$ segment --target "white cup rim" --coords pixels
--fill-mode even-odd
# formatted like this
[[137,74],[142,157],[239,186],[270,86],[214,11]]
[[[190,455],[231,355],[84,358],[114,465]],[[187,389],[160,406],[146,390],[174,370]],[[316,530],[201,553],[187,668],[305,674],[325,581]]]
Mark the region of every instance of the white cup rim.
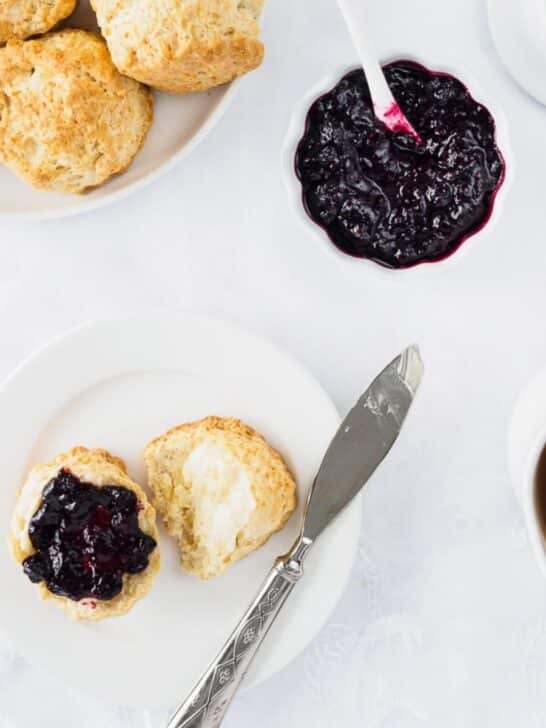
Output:
[[529,448],[524,473],[524,486],[522,494],[522,502],[524,517],[532,548],[540,564],[544,574],[546,575],[546,557],[545,538],[536,509],[535,492],[535,478],[538,465],[543,452],[546,448],[546,426],[540,432],[534,439],[531,447]]

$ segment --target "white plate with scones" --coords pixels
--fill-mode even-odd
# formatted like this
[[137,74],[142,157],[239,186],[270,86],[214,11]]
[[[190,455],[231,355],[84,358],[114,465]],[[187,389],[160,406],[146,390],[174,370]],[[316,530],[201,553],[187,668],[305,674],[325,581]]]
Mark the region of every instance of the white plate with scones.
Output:
[[[303,368],[266,341],[211,318],[181,317],[107,322],[81,327],[33,355],[0,387],[0,437],[3,444],[3,487],[0,492],[0,523],[11,548],[0,551],[0,630],[20,653],[75,686],[108,701],[131,706],[170,708],[188,692],[248,605],[276,557],[288,550],[297,536],[303,502],[326,449],[339,424],[339,416],[327,395]],[[356,500],[320,539],[306,567],[307,574],[274,627],[247,678],[246,687],[257,684],[283,668],[308,645],[328,619],[349,578],[360,530],[360,500]]]
[[240,76],[260,66],[263,56],[259,22],[263,0],[205,0],[197,13],[195,3],[158,0],[134,1],[120,0],[94,0],[92,7],[88,0],[39,0],[14,4],[8,0],[0,0],[0,216],[44,219],[62,217],[94,209],[121,198],[147,184],[188,155],[219,120],[232,99]]

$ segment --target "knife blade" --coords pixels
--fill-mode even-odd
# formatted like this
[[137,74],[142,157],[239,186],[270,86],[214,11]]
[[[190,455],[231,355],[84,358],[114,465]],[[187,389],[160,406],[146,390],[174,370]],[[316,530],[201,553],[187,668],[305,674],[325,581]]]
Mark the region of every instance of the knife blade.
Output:
[[254,600],[216,657],[169,721],[166,728],[217,728],[222,722],[233,698],[264,638],[294,587],[303,576],[303,563],[309,550],[318,536],[355,496],[372,475],[389,451],[397,438],[421,381],[423,373],[423,366],[417,346],[412,346],[405,350],[378,375],[344,420],[326,452],[307,501],[299,537],[289,553],[279,558]]
[[423,374],[423,364],[417,347],[413,346],[406,349],[379,374],[345,418],[333,439],[325,455],[310,493],[303,529],[304,535],[313,541],[345,506],[350,502],[372,475],[388,453],[397,438],[418,388]]

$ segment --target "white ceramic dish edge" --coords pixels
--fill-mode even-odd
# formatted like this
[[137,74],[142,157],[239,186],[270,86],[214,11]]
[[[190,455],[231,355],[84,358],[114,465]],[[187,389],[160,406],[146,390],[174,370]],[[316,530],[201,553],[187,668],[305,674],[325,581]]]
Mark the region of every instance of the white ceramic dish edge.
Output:
[[419,264],[410,268],[390,269],[365,258],[356,258],[342,252],[332,243],[325,232],[310,219],[303,206],[301,185],[295,173],[295,157],[297,146],[303,134],[308,110],[314,101],[333,87],[345,74],[358,67],[358,60],[349,65],[345,63],[313,86],[299,101],[292,115],[283,145],[282,156],[283,177],[291,205],[300,223],[320,244],[323,250],[348,269],[370,270],[383,278],[406,280],[410,277],[429,277],[449,270],[479,242],[491,236],[500,217],[515,174],[515,163],[509,136],[508,121],[500,104],[485,91],[470,73],[463,68],[440,64],[406,52],[392,53],[382,61],[382,65],[401,59],[419,63],[432,70],[453,75],[463,82],[475,99],[486,106],[495,120],[497,142],[505,162],[505,178],[495,197],[493,211],[486,225],[462,244],[459,249],[443,260]]
[[[113,319],[92,321],[87,322],[58,335],[28,355],[0,384],[0,393],[29,366],[34,366],[39,359],[48,356],[50,352],[69,339],[98,326],[120,323],[139,323],[144,320],[153,324],[159,320],[163,321],[165,317],[157,315],[151,315],[144,317],[121,317]],[[294,368],[299,370],[307,379],[311,385],[324,395],[325,391],[313,375],[295,358],[286,353],[272,341],[253,332],[247,332],[242,328],[228,321],[221,319],[200,315],[179,313],[181,314],[168,316],[169,321],[183,321],[189,318],[196,322],[207,322],[212,325],[218,324],[255,339],[278,353],[283,357],[289,359]],[[361,494],[357,494],[351,505],[353,513],[358,509],[358,528],[355,528],[354,541],[350,554],[347,554],[346,577],[343,589],[340,593],[340,598],[351,576],[357,551],[362,516],[361,509]],[[279,670],[283,670],[304,651],[305,646],[272,672],[268,670],[242,686],[241,692],[245,692],[267,680]],[[311,640],[316,639],[322,628],[326,625],[337,605],[337,599],[328,613],[324,615],[324,619],[318,621]],[[331,402],[332,412],[337,420],[342,421],[335,405]],[[10,635],[2,630],[3,635],[10,644]],[[73,687],[80,687],[75,682]],[[257,582],[256,590],[260,587]],[[33,660],[39,665],[39,661]],[[156,703],[155,707],[160,708]]]
[[190,140],[182,145],[178,151],[167,160],[154,169],[128,185],[106,196],[95,198],[86,198],[85,194],[81,196],[81,202],[68,208],[58,205],[49,209],[24,212],[0,212],[0,220],[10,221],[23,220],[51,220],[71,217],[96,210],[121,200],[151,184],[170,171],[193,152],[212,130],[220,120],[231,104],[240,82],[239,78],[232,81],[219,102]]
[[546,5],[543,0],[523,0],[517,3],[507,3],[496,0],[488,0],[487,6],[489,27],[493,41],[502,64],[519,87],[542,104],[546,104],[546,89],[544,83],[544,71],[546,67]]
[[535,473],[539,458],[546,444],[546,370],[542,370],[530,381],[519,395],[514,406],[508,430],[508,465],[512,484],[517,499],[522,509],[531,548],[538,565],[546,577],[546,551],[544,538],[537,517],[535,509],[534,489]]

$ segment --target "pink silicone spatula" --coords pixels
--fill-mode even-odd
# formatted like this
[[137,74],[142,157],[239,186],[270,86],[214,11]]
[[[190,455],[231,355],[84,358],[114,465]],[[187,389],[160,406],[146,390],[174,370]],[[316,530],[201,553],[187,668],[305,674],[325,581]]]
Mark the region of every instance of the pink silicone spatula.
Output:
[[413,136],[418,142],[422,142],[420,137],[402,111],[391,91],[370,41],[368,32],[369,24],[366,15],[366,0],[338,0],[338,4],[347,26],[354,45],[358,53],[368,84],[376,115],[392,132],[401,132]]

